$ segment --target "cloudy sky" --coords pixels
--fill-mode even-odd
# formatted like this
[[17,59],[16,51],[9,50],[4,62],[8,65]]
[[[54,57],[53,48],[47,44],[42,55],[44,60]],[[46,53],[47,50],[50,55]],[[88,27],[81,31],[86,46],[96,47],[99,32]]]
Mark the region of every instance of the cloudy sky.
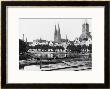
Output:
[[92,19],[86,19],[80,18],[82,19],[77,18],[79,19],[75,18],[67,19],[68,18],[62,19],[55,18],[53,19],[48,19],[44,18],[40,19],[36,18],[29,18],[25,19],[21,18],[23,19],[19,19],[19,38],[22,39],[23,37],[23,33],[24,35],[25,40],[27,36],[27,40],[30,42],[34,41],[33,40],[41,38],[41,39],[48,40],[52,40],[52,41],[54,40],[54,36],[55,26],[55,24],[58,29],[58,23],[60,27],[61,36],[62,38],[66,38],[66,34],[68,38],[68,39],[72,41],[76,38],[74,37],[79,37],[81,35],[82,31],[82,25],[86,20],[89,23],[90,27],[89,26],[89,31],[92,32]]

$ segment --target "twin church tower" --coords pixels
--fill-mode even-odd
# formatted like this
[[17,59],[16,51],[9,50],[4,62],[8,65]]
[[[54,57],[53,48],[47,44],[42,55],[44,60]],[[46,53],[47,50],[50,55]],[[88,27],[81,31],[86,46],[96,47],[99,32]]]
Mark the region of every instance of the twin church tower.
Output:
[[54,42],[61,43],[61,37],[59,23],[57,28],[55,24],[55,28],[54,37]]
[[[85,39],[85,38],[88,39],[88,38],[92,39],[92,37],[89,31],[89,25],[86,20],[82,25],[82,33],[79,38],[80,40],[81,41]],[[66,39],[62,39],[61,36],[60,32],[60,28],[59,23],[57,26],[55,25],[54,39],[54,42],[59,43],[61,43],[63,41],[64,42],[65,41],[66,42],[68,40],[66,36]]]

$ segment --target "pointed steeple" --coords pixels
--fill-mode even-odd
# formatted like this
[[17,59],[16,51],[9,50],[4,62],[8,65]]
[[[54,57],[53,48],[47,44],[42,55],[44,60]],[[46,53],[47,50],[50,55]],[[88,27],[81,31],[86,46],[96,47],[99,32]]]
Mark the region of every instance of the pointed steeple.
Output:
[[55,24],[55,27],[54,38],[55,43],[57,40],[57,29]]
[[55,30],[54,34],[57,35],[57,31],[56,26],[55,24]]
[[25,41],[27,45],[27,36],[26,38],[26,41]]
[[59,23],[58,25],[58,30],[60,30]]
[[67,37],[67,33],[66,36],[66,41],[68,38]]
[[58,31],[60,34],[60,27],[58,23]]
[[87,24],[87,19],[85,19],[85,24]]
[[54,39],[54,41],[60,43],[61,41],[61,37],[59,23],[58,25],[58,29],[56,28],[56,24],[55,26]]
[[66,35],[66,44],[68,42],[67,33]]
[[59,23],[58,25],[58,33],[57,31],[58,39],[59,44],[61,42],[61,38],[60,29]]
[[26,44],[27,42],[27,36],[26,38]]
[[58,23],[58,34],[60,34],[60,28]]

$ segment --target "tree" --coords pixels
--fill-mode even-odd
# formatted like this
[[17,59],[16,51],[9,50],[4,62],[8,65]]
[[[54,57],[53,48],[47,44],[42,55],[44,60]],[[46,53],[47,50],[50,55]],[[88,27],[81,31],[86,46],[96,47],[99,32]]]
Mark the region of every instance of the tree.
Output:
[[72,52],[76,52],[76,46],[74,45],[68,45],[67,47],[67,51],[68,50]]
[[63,45],[62,47],[61,45],[60,48],[63,52],[64,48]]
[[92,44],[89,44],[88,49],[90,52],[91,54],[92,52]]
[[52,47],[53,52],[55,52],[56,48],[57,47],[53,46]]
[[82,45],[82,48],[84,52],[87,52],[87,47],[84,43],[84,45]]
[[28,44],[25,43],[27,42],[22,41],[24,40],[19,39],[19,53],[23,54],[28,51]]
[[77,45],[76,50],[79,54],[81,51],[81,45]]
[[26,59],[31,58],[29,54],[27,52],[29,48],[28,44],[22,40],[20,38],[19,41],[19,60],[28,60]]

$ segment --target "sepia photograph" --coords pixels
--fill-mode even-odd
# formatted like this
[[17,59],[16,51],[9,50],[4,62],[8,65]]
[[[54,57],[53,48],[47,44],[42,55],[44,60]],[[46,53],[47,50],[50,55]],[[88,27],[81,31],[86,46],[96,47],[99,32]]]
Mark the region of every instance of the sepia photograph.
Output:
[[30,71],[92,71],[92,18],[20,18],[19,21],[19,70]]

